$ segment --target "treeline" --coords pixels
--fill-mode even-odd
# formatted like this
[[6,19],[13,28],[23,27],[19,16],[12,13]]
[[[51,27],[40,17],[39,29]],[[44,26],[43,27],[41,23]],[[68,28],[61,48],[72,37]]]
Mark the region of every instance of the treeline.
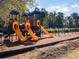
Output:
[[52,12],[49,13],[48,11],[47,13],[43,19],[42,22],[43,22],[42,25],[47,28],[78,28],[79,26],[79,14],[75,12],[73,13],[69,16],[64,16],[64,13],[60,12],[54,12],[56,11]]

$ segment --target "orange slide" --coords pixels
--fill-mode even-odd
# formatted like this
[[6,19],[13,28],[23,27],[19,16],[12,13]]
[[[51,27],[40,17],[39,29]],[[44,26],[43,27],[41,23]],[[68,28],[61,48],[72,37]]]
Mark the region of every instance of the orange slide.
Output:
[[13,22],[13,29],[16,33],[21,42],[27,41],[26,40],[26,39],[22,34],[22,33],[19,28],[19,24],[16,20],[16,22]]
[[33,41],[38,41],[39,37],[34,34],[31,28],[31,26],[29,22],[26,22],[25,25],[25,30],[28,31],[28,32],[33,39],[35,40]]
[[50,36],[48,37],[53,37],[52,33],[49,33],[48,30],[47,32],[45,28],[41,26],[41,31],[48,35]]
[[43,26],[40,26],[40,20],[37,20],[37,24],[36,24],[41,30],[43,32],[49,36],[49,37],[53,37],[53,34],[48,32]]

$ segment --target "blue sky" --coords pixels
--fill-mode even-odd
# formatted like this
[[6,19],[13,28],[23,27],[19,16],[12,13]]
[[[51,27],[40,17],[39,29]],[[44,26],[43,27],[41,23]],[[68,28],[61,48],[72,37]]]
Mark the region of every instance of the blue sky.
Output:
[[39,8],[44,8],[48,11],[50,12],[55,10],[55,11],[59,12],[63,12],[65,15],[69,15],[74,12],[78,12],[79,14],[79,0],[36,0],[36,4],[37,3]]

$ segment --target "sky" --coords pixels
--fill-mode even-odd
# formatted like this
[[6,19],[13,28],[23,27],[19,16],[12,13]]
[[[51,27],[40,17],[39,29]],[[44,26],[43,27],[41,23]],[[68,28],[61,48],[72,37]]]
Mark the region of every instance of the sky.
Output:
[[46,10],[50,12],[54,11],[58,12],[62,12],[66,15],[70,15],[71,13],[75,12],[79,13],[79,0],[36,0],[36,4],[37,3],[39,8],[42,9],[40,8],[45,8]]

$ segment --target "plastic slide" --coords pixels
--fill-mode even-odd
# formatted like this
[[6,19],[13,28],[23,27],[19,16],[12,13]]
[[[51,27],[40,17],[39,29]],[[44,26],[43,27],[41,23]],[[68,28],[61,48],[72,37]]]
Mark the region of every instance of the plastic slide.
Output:
[[16,20],[16,22],[13,22],[13,29],[16,33],[21,42],[27,41],[26,40],[26,39],[22,34],[22,33],[19,28],[19,24]]
[[33,39],[34,41],[38,41],[39,37],[34,34],[32,30],[29,22],[26,22],[25,25],[25,30],[28,31],[28,32]]
[[37,20],[37,24],[36,24],[41,30],[43,32],[49,36],[49,37],[53,37],[53,34],[48,32],[43,26],[40,26],[40,20]]
[[49,33],[42,25],[41,27],[41,31],[48,35],[49,37],[53,37],[52,33]]

